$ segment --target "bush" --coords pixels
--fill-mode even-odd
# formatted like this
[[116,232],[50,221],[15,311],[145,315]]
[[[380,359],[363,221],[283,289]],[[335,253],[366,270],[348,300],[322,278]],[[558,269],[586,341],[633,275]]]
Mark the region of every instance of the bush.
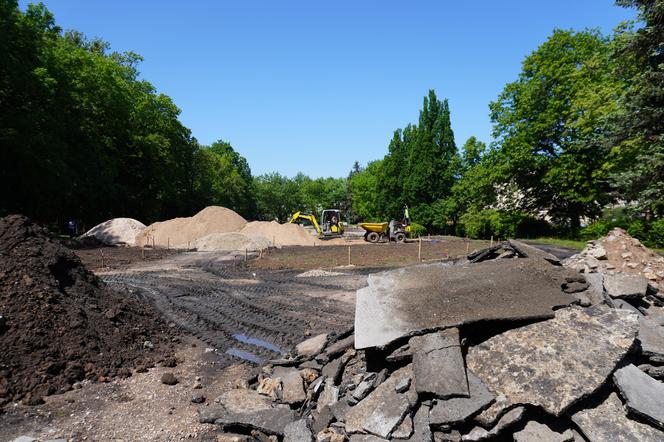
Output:
[[497,210],[485,210],[478,212],[468,212],[461,216],[459,223],[463,228],[466,235],[472,238],[481,238],[486,239],[491,237],[505,239],[519,237],[528,237],[541,236],[550,233],[551,229],[550,225],[544,220],[539,220],[521,212],[509,212]]
[[664,217],[651,223],[647,238],[647,245],[652,246],[650,247],[664,248]]
[[590,224],[582,229],[579,234],[580,238],[584,240],[593,240],[606,235],[606,234],[616,226],[613,222],[606,220],[601,219],[596,221],[595,221]]
[[410,238],[416,238],[424,235],[427,233],[427,229],[422,225],[417,223],[411,223],[410,230]]

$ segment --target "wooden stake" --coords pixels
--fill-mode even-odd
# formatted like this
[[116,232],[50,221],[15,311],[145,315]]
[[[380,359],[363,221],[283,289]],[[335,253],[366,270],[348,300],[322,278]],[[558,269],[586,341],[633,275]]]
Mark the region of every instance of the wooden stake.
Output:
[[101,267],[104,268],[105,266],[105,264],[103,250],[101,248],[99,249],[101,256]]
[[154,251],[155,248],[155,238],[153,235],[152,240],[152,247]]
[[419,237],[418,252],[418,261],[421,261],[421,255],[422,241],[421,237]]
[[142,259],[145,259],[145,255],[144,246],[143,247],[142,245],[141,250]]
[[245,247],[245,251],[244,262],[246,263],[248,259],[248,251]]
[[493,235],[491,236],[490,247],[493,247]]
[[348,264],[350,267],[351,263],[351,246],[348,246]]
[[466,254],[470,253],[469,252],[470,241],[467,237],[466,240],[466,246],[467,244],[466,250]]
[[170,250],[170,237],[168,237],[167,240],[167,250]]

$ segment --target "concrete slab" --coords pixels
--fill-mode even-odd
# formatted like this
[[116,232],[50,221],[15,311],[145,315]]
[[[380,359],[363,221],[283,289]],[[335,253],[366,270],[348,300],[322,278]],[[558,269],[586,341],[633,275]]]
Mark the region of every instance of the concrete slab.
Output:
[[271,435],[283,436],[285,427],[292,422],[296,420],[297,416],[295,412],[286,407],[260,410],[249,412],[231,412],[220,407],[218,409],[212,410],[203,410],[199,412],[201,423],[212,423],[229,427],[238,427],[250,429],[255,429]]
[[516,407],[504,414],[493,428],[490,431],[480,427],[473,428],[469,433],[462,436],[462,441],[480,441],[496,437],[509,427],[517,423],[523,416],[525,409],[524,407]]
[[296,346],[297,354],[303,357],[312,357],[318,355],[322,351],[325,346],[327,342],[328,336],[327,334],[320,334],[304,341],[300,343]]
[[649,356],[664,356],[664,328],[656,322],[648,318],[639,318],[639,324],[638,339],[641,345],[641,350],[644,355]]
[[410,339],[409,344],[415,351],[413,357],[413,367],[416,391],[420,393],[429,393],[439,398],[461,397],[469,397],[465,365],[461,351],[458,331],[455,327],[442,331],[414,337]]
[[604,287],[609,296],[613,298],[636,298],[645,296],[648,288],[648,280],[642,276],[628,273],[618,273],[613,275],[609,274],[604,274]]
[[565,277],[574,275],[574,271],[558,266],[554,266],[542,259],[518,258],[452,266],[448,263],[428,264],[393,270],[370,275],[368,279],[368,286],[357,291],[355,322],[355,347],[359,349],[386,345],[398,338],[414,334],[419,331],[446,328],[479,321],[494,320],[512,320],[553,317],[553,309],[574,302],[576,298],[561,291],[561,284],[565,282]]
[[611,393],[607,399],[596,407],[580,411],[573,415],[572,419],[582,431],[584,436],[591,442],[622,441],[647,442],[660,442],[664,440],[664,432],[654,427],[628,418],[627,413],[616,393]]
[[569,429],[563,433],[559,433],[554,431],[546,425],[535,421],[529,421],[522,430],[515,433],[513,435],[514,442],[570,442],[574,441],[574,435]]
[[453,398],[445,400],[440,400],[432,407],[429,418],[432,425],[448,425],[464,421],[474,414],[487,407],[493,402],[494,396],[482,381],[470,371],[467,371],[470,397],[468,398]]
[[285,427],[284,432],[284,442],[309,442],[313,441],[313,435],[308,423],[306,419],[301,419],[290,423]]
[[[414,376],[410,365],[394,371],[389,378],[379,385],[365,398],[350,409],[346,416],[346,429],[347,433],[369,432],[385,438],[400,422],[410,407],[406,394],[397,393],[395,387],[402,379]],[[400,415],[397,420],[396,415]]]
[[306,394],[304,388],[303,380],[298,369],[294,368],[275,367],[273,376],[281,378],[282,382],[282,401],[289,404],[295,404],[303,402],[306,398]]
[[638,326],[637,316],[630,311],[619,309],[603,310],[592,308],[566,308],[556,312],[554,319],[507,331],[469,349],[466,360],[469,369],[485,382],[492,392],[504,395],[510,404],[530,404],[541,407],[546,411],[559,417],[568,407],[599,389],[631,348],[634,342]]
[[619,389],[622,397],[626,400],[626,406],[629,411],[641,417],[659,427],[664,429],[664,384],[654,379],[635,366],[631,364],[618,370],[614,374],[614,382]]

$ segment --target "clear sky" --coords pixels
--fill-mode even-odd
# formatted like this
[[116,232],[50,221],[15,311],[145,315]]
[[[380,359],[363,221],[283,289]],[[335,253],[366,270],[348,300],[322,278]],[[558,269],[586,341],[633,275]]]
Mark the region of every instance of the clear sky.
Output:
[[[275,171],[290,176],[300,171],[313,176],[345,176],[356,159],[364,163],[383,157],[394,130],[417,120],[423,97],[431,88],[441,97],[449,99],[453,129],[458,147],[471,135],[491,142],[488,103],[496,98],[505,84],[517,78],[522,60],[549,36],[554,28],[571,29],[598,28],[608,34],[619,22],[634,18],[636,12],[615,6],[611,0],[406,1],[231,1],[123,0],[105,1],[77,0],[44,0],[60,26],[109,41],[113,50],[137,52],[146,59],[140,66],[142,76],[172,98],[182,111],[181,120],[204,145],[220,138],[230,142],[248,160],[254,175]],[[22,9],[29,2],[21,0]]]

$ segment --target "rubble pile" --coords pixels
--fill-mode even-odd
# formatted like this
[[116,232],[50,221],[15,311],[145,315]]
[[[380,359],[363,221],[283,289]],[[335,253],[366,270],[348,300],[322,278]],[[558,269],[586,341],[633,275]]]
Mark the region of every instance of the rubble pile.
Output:
[[664,384],[658,380],[664,376],[664,298],[652,284],[630,279],[634,274],[580,263],[597,259],[586,251],[563,265],[555,257],[522,243],[511,240],[454,263],[422,265],[370,275],[368,286],[358,291],[354,329],[335,335],[319,335],[302,342],[290,355],[262,366],[247,386],[227,392],[199,411],[201,422],[215,423],[233,440],[335,441],[372,442],[387,440],[444,441],[513,440],[523,442],[559,441],[664,440]]

